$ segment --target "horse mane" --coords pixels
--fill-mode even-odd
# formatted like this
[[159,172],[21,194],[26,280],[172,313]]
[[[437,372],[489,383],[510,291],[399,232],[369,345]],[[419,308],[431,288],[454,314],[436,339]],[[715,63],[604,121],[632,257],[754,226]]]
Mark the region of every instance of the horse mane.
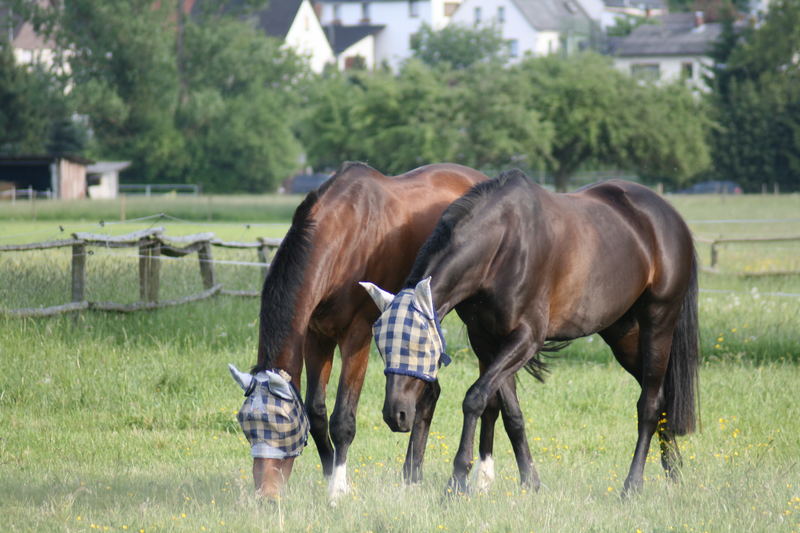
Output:
[[522,171],[513,169],[502,173],[496,178],[480,182],[474,186],[462,196],[449,205],[442,215],[432,233],[420,249],[410,273],[404,284],[404,288],[414,287],[422,278],[431,257],[437,254],[449,245],[453,236],[453,230],[460,222],[466,218],[495,191],[503,187],[513,178],[527,179]]
[[258,353],[257,363],[251,368],[251,374],[271,368],[274,355],[280,350],[291,331],[297,297],[302,285],[312,245],[312,240],[315,224],[310,215],[311,210],[325,192],[342,173],[354,167],[372,168],[361,162],[345,162],[330,179],[308,194],[295,211],[290,228],[280,245],[272,261],[261,292],[261,302]]
[[[480,207],[485,202],[491,200],[491,195],[503,187],[519,185],[530,182],[527,177],[520,169],[511,169],[500,174],[497,178],[481,182],[474,186],[466,193],[450,205],[443,214],[430,237],[426,241],[418,254],[411,271],[404,284],[404,288],[414,287],[422,279],[431,257],[439,253],[449,245],[453,237],[453,232],[457,225]],[[542,354],[548,357],[555,357],[555,353],[567,347],[571,341],[548,341],[543,344],[539,351],[533,354],[523,368],[536,379],[543,382],[544,376],[548,371],[547,365],[541,358]]]

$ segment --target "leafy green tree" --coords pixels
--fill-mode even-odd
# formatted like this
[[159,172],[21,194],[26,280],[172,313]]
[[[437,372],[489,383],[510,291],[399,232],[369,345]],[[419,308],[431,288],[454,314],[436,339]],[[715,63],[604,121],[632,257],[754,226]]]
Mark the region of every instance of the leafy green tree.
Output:
[[478,62],[495,61],[503,62],[506,58],[507,48],[498,28],[491,26],[485,26],[474,28],[456,25],[450,25],[435,31],[425,23],[416,34],[412,35],[411,46],[414,57],[431,66],[446,64],[455,69],[466,68]]
[[87,116],[94,138],[92,156],[117,159],[131,159],[134,163],[131,173],[142,181],[179,180],[181,164],[184,160],[183,142],[173,120],[177,102],[177,79],[174,55],[174,32],[170,17],[173,12],[170,3],[151,0],[72,0],[41,9],[32,15],[40,29],[52,36],[60,49],[70,52],[61,56],[73,86],[72,93],[79,113]]
[[0,42],[0,154],[22,154],[63,153],[80,154],[86,145],[85,130],[70,119],[71,110],[67,99],[64,94],[63,85],[56,76],[39,65],[17,65],[11,48],[6,42]]
[[185,32],[185,66],[186,96],[177,113],[176,124],[182,135],[188,159],[185,172],[187,179],[203,183],[207,190],[262,192],[274,189],[280,180],[289,176],[298,166],[300,147],[292,130],[294,111],[299,104],[300,86],[306,83],[307,70],[299,58],[282,48],[278,42],[264,37],[254,29],[232,18],[224,18],[210,23],[188,23]]
[[762,26],[748,28],[737,35],[729,22],[714,50],[715,63],[709,80],[712,90],[709,98],[716,126],[711,135],[715,175],[720,179],[731,179],[741,184],[745,190],[756,191],[763,185],[779,185],[782,190],[800,190],[800,86],[800,60],[797,52],[800,48],[800,3],[792,0],[772,2]]
[[460,131],[456,161],[491,173],[513,166],[529,170],[538,170],[544,166],[550,154],[554,131],[552,123],[544,120],[538,111],[527,106],[527,86],[520,83],[510,71],[495,63],[481,63],[457,73],[454,80],[447,82],[452,89],[458,91],[458,98],[455,104],[460,119],[456,125]]
[[709,163],[705,139],[705,116],[702,106],[696,103],[687,89],[677,86],[661,89],[648,85],[642,85],[612,67],[609,60],[592,53],[584,53],[566,58],[550,57],[527,59],[515,68],[520,83],[526,86],[529,107],[541,113],[542,119],[552,124],[555,130],[547,168],[553,174],[557,191],[566,191],[571,175],[587,165],[609,165],[680,182],[704,168]]

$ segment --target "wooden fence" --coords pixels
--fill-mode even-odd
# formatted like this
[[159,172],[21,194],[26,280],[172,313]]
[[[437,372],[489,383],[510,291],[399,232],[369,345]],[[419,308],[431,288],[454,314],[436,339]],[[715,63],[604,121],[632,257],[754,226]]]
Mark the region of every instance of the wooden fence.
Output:
[[[87,309],[122,312],[129,312],[178,305],[208,298],[218,293],[245,296],[259,296],[258,291],[227,291],[216,279],[212,249],[214,247],[255,250],[262,270],[262,280],[266,276],[271,256],[280,244],[280,239],[259,238],[256,243],[226,242],[216,239],[213,233],[202,233],[179,237],[164,236],[164,228],[158,227],[113,237],[88,233],[74,233],[71,239],[28,244],[0,246],[0,252],[41,250],[68,247],[72,247],[71,274],[71,301],[65,304],[47,307],[6,310],[0,310],[2,314],[20,317],[40,317]],[[86,275],[87,247],[108,248],[138,248],[139,292],[139,301],[131,304],[122,303],[86,301]],[[159,300],[161,257],[181,258],[197,252],[199,269],[204,291],[177,300]]]
[[[712,238],[697,236],[694,237],[695,241],[705,243],[710,245],[710,250],[709,265],[703,268],[704,271],[711,273],[720,273],[718,266],[718,246],[733,243],[760,243],[783,242],[800,241],[800,235],[790,235],[786,236],[762,237],[752,237]],[[800,274],[800,271],[794,270],[771,270],[762,272],[746,272],[745,275],[750,276],[785,275]]]

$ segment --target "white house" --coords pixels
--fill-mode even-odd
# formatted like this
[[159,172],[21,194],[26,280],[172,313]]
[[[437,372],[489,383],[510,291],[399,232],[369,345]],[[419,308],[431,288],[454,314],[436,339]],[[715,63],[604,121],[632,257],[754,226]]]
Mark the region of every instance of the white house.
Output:
[[[0,5],[0,28],[5,34],[0,39],[8,41],[12,49],[16,63],[22,65],[42,65],[46,67],[51,67],[55,59],[55,43],[51,40],[45,38],[34,31],[33,25],[29,22],[24,22],[16,16],[10,7]],[[45,0],[36,0],[41,5],[45,4]]]
[[330,44],[336,57],[337,68],[342,71],[357,68],[371,70],[376,67],[376,36],[386,27],[382,25],[374,25],[368,24],[347,26],[339,24],[332,24],[324,26]]
[[308,58],[310,68],[315,72],[322,72],[326,64],[335,62],[334,54],[317,14],[310,0],[274,0],[269,2],[267,7],[256,14],[256,27],[262,29],[269,35],[283,40],[286,46],[291,47],[300,54]]
[[699,90],[705,90],[703,75],[705,68],[712,65],[712,60],[709,56],[710,49],[721,33],[723,26],[719,23],[704,23],[702,12],[668,14],[656,18],[656,24],[646,24],[638,27],[628,36],[619,41],[615,50],[615,66],[619,69],[641,79],[664,83],[683,80],[690,86]]
[[[320,19],[325,26],[341,26],[332,33],[352,37],[360,33],[370,42],[359,45],[365,47],[374,46],[373,60],[367,62],[376,65],[386,64],[395,69],[406,59],[412,55],[410,44],[412,37],[425,23],[434,29],[440,29],[447,25],[461,0],[317,0],[316,4]],[[350,52],[338,51],[340,57],[345,56]],[[339,49],[340,45],[334,40],[333,47]],[[366,61],[369,54],[363,57]]]
[[[451,23],[469,26],[494,25],[499,28],[502,36],[508,43],[511,60],[517,60],[527,54],[541,56],[558,52],[568,54],[589,46],[596,24],[578,0],[464,0],[451,18]],[[600,6],[593,6],[600,10]]]

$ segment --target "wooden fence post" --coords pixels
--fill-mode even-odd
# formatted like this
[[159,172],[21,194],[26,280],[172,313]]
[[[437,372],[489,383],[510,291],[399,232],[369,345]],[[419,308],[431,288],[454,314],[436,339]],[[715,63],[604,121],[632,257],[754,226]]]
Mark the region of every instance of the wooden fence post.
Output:
[[717,242],[712,241],[710,248],[710,268],[715,270],[718,259]]
[[72,288],[71,302],[81,302],[85,300],[86,264],[86,244],[82,242],[72,246]]
[[[269,251],[270,247],[267,245],[262,237],[258,237],[257,239],[260,244],[257,250],[258,261],[265,264],[269,262]],[[262,274],[261,278],[262,282],[266,279],[268,273],[269,267],[265,266],[261,266]]]
[[139,247],[140,255],[139,262],[140,284],[140,300],[147,302],[157,302],[159,290],[160,263],[161,247],[160,242],[149,240],[142,240]]
[[205,241],[198,250],[198,257],[202,281],[205,289],[211,289],[215,284],[215,274],[212,256],[211,245],[209,241]]

